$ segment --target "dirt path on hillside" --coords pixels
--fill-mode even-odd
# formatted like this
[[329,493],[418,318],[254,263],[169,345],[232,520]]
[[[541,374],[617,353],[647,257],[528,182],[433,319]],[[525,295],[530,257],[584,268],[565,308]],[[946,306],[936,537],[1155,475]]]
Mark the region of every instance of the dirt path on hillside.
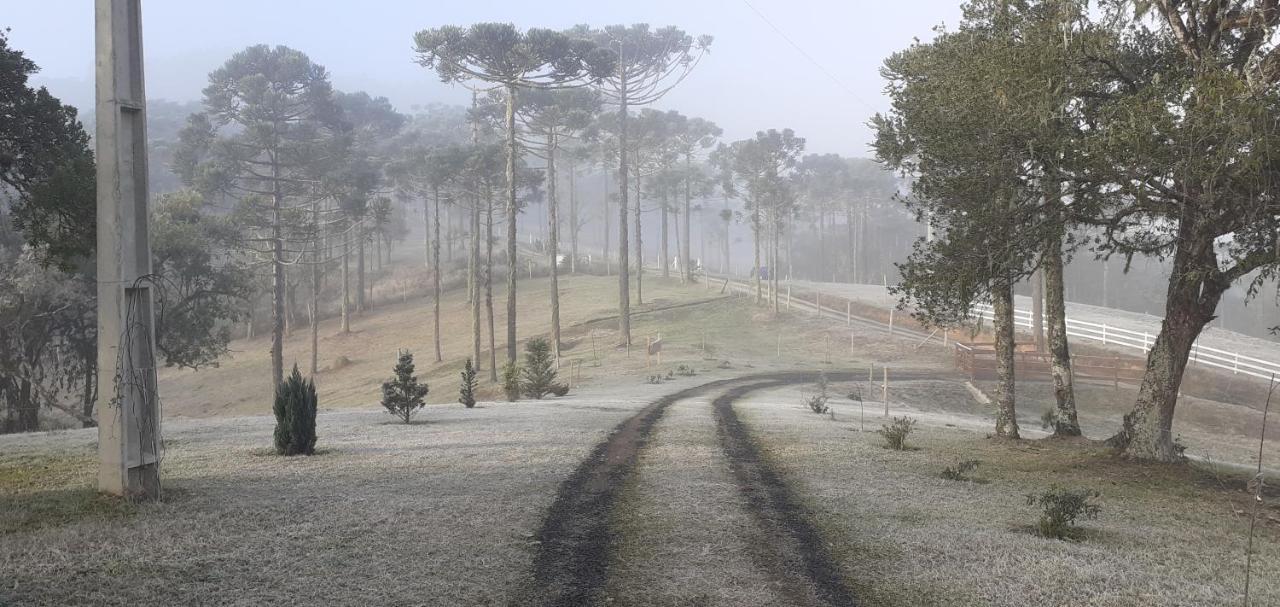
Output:
[[[654,429],[673,404],[719,390],[728,390],[713,403],[719,442],[751,518],[755,521],[754,529],[747,532],[755,567],[783,578],[779,587],[789,604],[842,606],[857,604],[826,553],[825,544],[779,473],[766,462],[747,430],[732,411],[733,401],[757,390],[817,381],[814,372],[780,372],[756,374],[711,382],[666,395],[623,422],[591,454],[561,486],[539,532],[535,536],[538,547],[533,563],[531,580],[510,605],[560,607],[591,605],[606,602],[602,595],[612,572],[608,569],[618,547],[617,508],[627,487],[632,484],[642,452],[649,446]],[[945,374],[932,371],[899,371],[899,379],[936,379]],[[863,376],[861,371],[826,372],[831,382],[853,381]],[[699,569],[703,563],[695,560],[682,565]]]

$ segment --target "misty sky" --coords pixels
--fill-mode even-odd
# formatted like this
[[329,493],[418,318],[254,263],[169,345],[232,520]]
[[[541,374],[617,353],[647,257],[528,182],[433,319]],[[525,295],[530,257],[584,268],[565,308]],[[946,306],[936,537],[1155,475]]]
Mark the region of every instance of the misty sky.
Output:
[[[909,0],[889,3],[864,0],[731,0],[562,1],[478,0],[463,1],[363,0],[358,2],[327,0],[143,0],[148,97],[182,101],[198,99],[209,72],[245,46],[258,43],[283,44],[301,50],[329,70],[336,88],[387,96],[402,112],[428,102],[465,103],[465,91],[440,83],[433,74],[413,63],[411,36],[416,30],[448,24],[464,25],[482,21],[508,21],[522,27],[564,28],[581,22],[597,26],[637,22],[680,26],[692,34],[713,34],[712,52],[693,74],[658,106],[720,123],[729,139],[743,138],[760,129],[791,127],[808,140],[808,151],[868,156],[869,132],[864,123],[871,114],[886,107],[878,70],[885,56],[908,45],[914,37],[928,39],[935,24],[954,25],[959,18],[959,0]],[[35,80],[68,102],[83,107],[93,99],[93,0],[1,0],[0,27],[10,27],[10,44],[23,51],[43,69]],[[816,67],[750,8],[754,7],[822,66]]]

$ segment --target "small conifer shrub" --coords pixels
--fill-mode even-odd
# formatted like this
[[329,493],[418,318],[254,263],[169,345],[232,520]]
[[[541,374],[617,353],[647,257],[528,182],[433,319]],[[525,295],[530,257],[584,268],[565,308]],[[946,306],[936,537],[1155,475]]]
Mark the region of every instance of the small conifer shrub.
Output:
[[311,380],[303,378],[296,365],[289,377],[276,388],[273,410],[276,420],[276,426],[274,432],[274,441],[276,453],[287,456],[314,454],[316,439],[316,417],[318,400],[314,384]]
[[525,364],[521,374],[522,391],[526,397],[534,399],[541,399],[561,389],[561,384],[556,382],[557,374],[554,357],[549,342],[542,338],[536,338],[529,341],[526,346]]
[[429,386],[424,383],[420,384],[414,374],[415,367],[412,353],[407,350],[401,350],[398,357],[398,361],[394,368],[394,376],[382,385],[382,403],[389,413],[398,417],[407,424],[414,413],[425,405],[424,397],[429,393]]
[[478,386],[477,373],[471,359],[467,357],[461,375],[460,391],[459,402],[467,408],[473,408],[476,404],[475,395],[475,391]]

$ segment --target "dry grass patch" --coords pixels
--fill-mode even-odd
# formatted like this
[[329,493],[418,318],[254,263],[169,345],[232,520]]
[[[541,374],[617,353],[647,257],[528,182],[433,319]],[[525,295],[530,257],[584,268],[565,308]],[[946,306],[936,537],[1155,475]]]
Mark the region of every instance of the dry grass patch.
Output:
[[[0,485],[6,530],[0,537],[0,605],[199,605],[324,604],[504,605],[527,577],[534,549],[532,539],[559,484],[615,424],[642,405],[626,396],[597,395],[593,398],[507,404],[482,403],[482,408],[434,407],[425,412],[426,425],[383,424],[389,416],[375,411],[319,415],[318,432],[324,456],[285,458],[260,454],[271,445],[272,419],[264,416],[206,420],[166,420],[168,443],[162,467],[167,500],[138,506],[131,516],[117,516],[84,506],[80,496],[93,496],[92,430],[0,438],[5,484]],[[70,504],[90,515],[65,516],[50,503]],[[40,524],[9,523],[36,518]]]

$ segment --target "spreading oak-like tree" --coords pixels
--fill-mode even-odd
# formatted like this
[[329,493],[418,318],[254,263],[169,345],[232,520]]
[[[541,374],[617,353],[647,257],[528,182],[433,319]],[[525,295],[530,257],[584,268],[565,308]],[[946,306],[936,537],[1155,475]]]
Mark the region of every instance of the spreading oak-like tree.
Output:
[[1253,290],[1280,274],[1280,199],[1274,194],[1280,150],[1280,50],[1275,43],[1280,27],[1280,9],[1274,0],[1229,0],[1210,2],[1149,1],[1107,2],[1106,43],[1088,51],[1083,60],[1096,71],[1097,82],[1084,98],[1090,126],[1079,176],[1106,194],[1097,211],[1106,235],[1101,250],[1126,255],[1146,255],[1170,262],[1163,325],[1149,353],[1137,400],[1114,441],[1129,456],[1170,461],[1179,456],[1172,429],[1179,389],[1195,339],[1214,317],[1223,294],[1235,283],[1249,278]]

